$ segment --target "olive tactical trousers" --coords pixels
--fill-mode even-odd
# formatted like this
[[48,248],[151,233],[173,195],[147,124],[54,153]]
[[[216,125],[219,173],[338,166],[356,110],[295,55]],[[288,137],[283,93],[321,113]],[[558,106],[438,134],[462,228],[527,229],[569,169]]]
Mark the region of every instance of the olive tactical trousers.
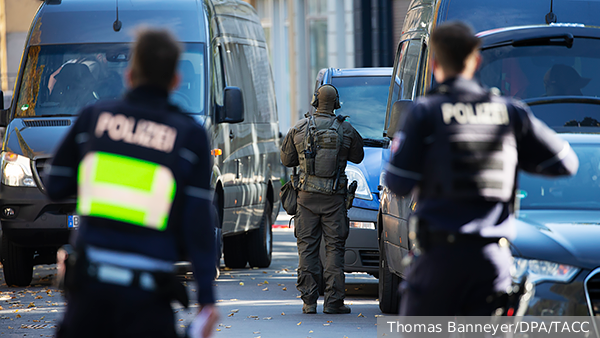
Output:
[[[301,292],[301,296],[305,304],[316,304],[319,294],[319,282],[323,277],[325,284],[325,307],[338,307],[344,304],[345,292],[344,259],[345,249],[345,242],[348,235],[349,226],[345,204],[344,195],[325,195],[300,191],[298,195],[298,211],[295,218],[295,233],[297,240],[299,259],[297,289]],[[322,237],[325,242],[326,256],[324,260],[324,267],[322,267],[319,254]]]

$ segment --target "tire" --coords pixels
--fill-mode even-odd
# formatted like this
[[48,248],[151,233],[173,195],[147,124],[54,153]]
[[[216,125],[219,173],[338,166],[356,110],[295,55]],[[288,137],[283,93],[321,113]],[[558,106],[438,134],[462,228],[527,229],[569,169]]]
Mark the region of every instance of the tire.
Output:
[[272,204],[267,200],[259,229],[253,230],[248,233],[248,241],[247,245],[248,251],[248,261],[251,267],[266,268],[270,266],[272,257],[273,242],[272,229]]
[[6,236],[2,236],[2,261],[5,281],[8,287],[12,285],[21,286],[29,286],[32,280],[33,266],[33,250],[15,245]]
[[247,261],[246,250],[245,233],[231,236],[223,237],[223,250],[224,260],[226,267],[231,268],[245,268]]
[[399,300],[398,289],[400,282],[400,277],[390,271],[386,261],[386,254],[383,236],[380,239],[380,251],[379,274],[379,308],[383,313],[392,314],[398,314],[399,306]]

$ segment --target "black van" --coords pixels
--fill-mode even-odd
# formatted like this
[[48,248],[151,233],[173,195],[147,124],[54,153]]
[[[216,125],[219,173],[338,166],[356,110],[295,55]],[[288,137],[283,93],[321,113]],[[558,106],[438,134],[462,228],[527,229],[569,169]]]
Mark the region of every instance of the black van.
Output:
[[208,130],[212,142],[214,202],[219,218],[218,240],[222,235],[225,264],[230,267],[266,267],[270,265],[272,249],[271,225],[279,206],[280,179],[283,173],[279,161],[279,130],[273,82],[264,35],[259,19],[251,6],[240,0],[171,0],[144,2],[116,1],[98,0],[46,0],[40,7],[31,25],[10,108],[2,111],[0,122],[6,129],[1,152],[0,217],[2,225],[2,260],[6,282],[10,285],[26,285],[31,282],[33,264],[54,263],[56,248],[68,242],[70,233],[78,227],[78,216],[74,214],[76,199],[50,202],[44,194],[43,172],[45,163],[50,159],[62,137],[77,117],[77,112],[85,105],[99,100],[119,98],[124,92],[123,74],[128,62],[132,31],[141,24],[171,28],[185,48],[178,67],[182,78],[180,87],[171,94],[171,101],[181,107]]
[[[461,20],[471,24],[476,32],[482,32],[484,64],[476,76],[485,85],[496,88],[503,94],[525,99],[537,116],[556,129],[571,124],[594,123],[585,117],[594,117],[597,124],[600,119],[597,81],[590,82],[581,95],[562,95],[554,96],[543,92],[545,74],[553,64],[566,63],[596,78],[598,71],[596,54],[598,30],[582,24],[600,26],[600,2],[581,0],[527,1],[518,0],[496,1],[462,0],[417,0],[412,2],[406,16],[402,37],[397,50],[389,93],[384,134],[387,138],[391,139],[404,108],[418,96],[424,95],[434,82],[430,65],[431,54],[428,45],[430,32],[439,23],[450,20]],[[380,205],[377,224],[380,247],[379,297],[380,309],[386,313],[396,313],[398,305],[397,286],[404,275],[403,257],[408,256],[413,244],[408,235],[408,219],[416,204],[412,196],[399,197],[394,194],[385,186],[383,176],[381,180]],[[390,151],[383,151],[384,163],[389,161]],[[574,38],[578,47],[571,49]]]

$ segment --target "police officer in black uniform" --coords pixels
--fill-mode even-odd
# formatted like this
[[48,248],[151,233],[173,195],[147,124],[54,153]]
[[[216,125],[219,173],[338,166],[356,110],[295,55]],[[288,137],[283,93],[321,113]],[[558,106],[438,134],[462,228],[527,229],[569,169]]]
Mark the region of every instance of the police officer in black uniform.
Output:
[[[334,86],[327,84],[322,86],[315,92],[312,103],[316,109],[315,113],[301,120],[290,129],[283,142],[281,149],[281,160],[284,165],[290,167],[299,166],[297,211],[295,222],[299,261],[297,288],[300,292],[304,303],[303,313],[312,314],[316,313],[320,282],[323,278],[326,285],[325,289],[324,314],[350,313],[351,309],[344,304],[345,294],[344,258],[346,241],[349,229],[346,204],[348,182],[345,173],[347,161],[359,164],[364,158],[363,140],[356,130],[346,121],[344,116],[336,116],[334,110],[340,108],[339,94]],[[323,270],[319,254],[322,237],[325,242],[326,257]]]
[[168,101],[169,92],[178,86],[177,65],[181,47],[168,31],[147,29],[139,32],[133,48],[132,59],[127,77],[131,89],[122,100],[99,102],[84,109],[60,146],[50,167],[46,183],[49,198],[60,199],[77,194],[77,214],[81,216],[80,228],[74,242],[75,253],[68,258],[65,285],[67,289],[67,309],[57,337],[176,337],[175,325],[171,302],[174,298],[187,305],[186,289],[174,276],[174,262],[186,258],[192,262],[201,312],[209,317],[203,336],[209,336],[218,317],[214,304],[212,281],[215,269],[214,225],[211,218],[211,162],[208,139],[205,130]]
[[400,315],[413,316],[491,315],[496,308],[495,297],[510,286],[511,279],[509,271],[512,260],[507,242],[515,236],[512,211],[515,190],[517,167],[532,173],[549,176],[573,175],[578,169],[578,160],[568,143],[561,139],[542,122],[534,117],[527,106],[513,99],[495,96],[472,79],[481,59],[478,49],[480,41],[464,23],[452,22],[438,26],[431,35],[431,45],[434,53],[433,72],[438,85],[426,97],[418,99],[404,121],[392,144],[393,155],[386,169],[386,183],[393,192],[399,195],[408,195],[414,187],[418,187],[416,208],[409,222],[416,230],[417,244],[421,252],[409,268],[400,303]]

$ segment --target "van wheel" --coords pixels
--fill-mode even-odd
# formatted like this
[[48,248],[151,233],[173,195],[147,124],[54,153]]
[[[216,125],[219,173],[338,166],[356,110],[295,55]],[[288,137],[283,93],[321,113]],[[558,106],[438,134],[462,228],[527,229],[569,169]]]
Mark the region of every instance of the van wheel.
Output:
[[272,255],[273,240],[272,231],[272,204],[268,201],[267,201],[259,229],[253,230],[248,233],[248,261],[251,267],[266,268],[270,266]]
[[18,246],[13,243],[4,235],[2,238],[2,261],[5,281],[8,287],[12,285],[21,286],[29,286],[32,280],[33,266],[33,252],[31,249]]
[[244,268],[247,262],[246,251],[245,233],[241,234],[223,237],[223,252],[224,260],[226,267],[231,268]]
[[399,300],[398,289],[400,282],[400,277],[390,271],[386,261],[386,254],[383,236],[380,239],[379,285],[379,308],[384,313],[393,314],[397,314],[399,309]]

